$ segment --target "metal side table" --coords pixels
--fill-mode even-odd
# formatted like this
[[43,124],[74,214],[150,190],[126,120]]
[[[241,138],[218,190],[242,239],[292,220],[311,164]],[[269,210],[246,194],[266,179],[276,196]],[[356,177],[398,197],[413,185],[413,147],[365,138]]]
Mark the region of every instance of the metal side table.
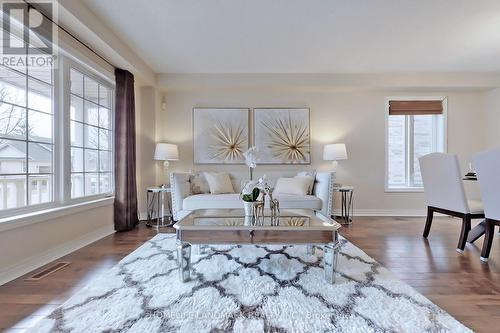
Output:
[[341,216],[333,216],[342,224],[351,224],[353,217],[353,204],[354,198],[353,200],[354,188],[351,186],[334,186],[333,191],[341,194]]
[[161,186],[159,187],[151,187],[147,189],[147,219],[146,226],[151,227],[156,227],[157,231],[161,227],[167,227],[173,225],[173,218],[171,204],[171,186]]

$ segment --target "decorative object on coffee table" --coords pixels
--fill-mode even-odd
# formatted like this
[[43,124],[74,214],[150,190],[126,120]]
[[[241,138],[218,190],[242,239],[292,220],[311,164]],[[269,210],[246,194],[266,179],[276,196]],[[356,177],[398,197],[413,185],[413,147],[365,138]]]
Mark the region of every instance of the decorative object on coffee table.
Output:
[[261,154],[260,161],[261,164],[310,164],[310,140],[309,117],[309,108],[258,108],[254,110],[254,141]]
[[243,153],[245,160],[246,165],[249,167],[249,172],[250,180],[253,180],[253,170],[257,167],[257,163],[259,159],[259,151],[257,147],[253,146]]
[[[260,203],[258,200],[261,193],[260,189],[258,185],[258,182],[250,180],[250,181],[246,182],[242,188],[240,195],[240,197],[243,201],[244,210],[245,212],[245,216],[250,217],[254,217],[256,212],[256,208]],[[263,203],[262,206],[263,208]]]
[[244,160],[243,152],[248,148],[249,108],[193,108],[193,138],[194,164],[242,164]]
[[[279,222],[280,212],[279,203],[278,199],[273,198],[273,190],[266,181],[264,187],[264,199],[266,194],[267,195],[269,196],[269,202],[270,202],[269,206],[271,214],[271,224],[273,225],[277,223],[278,220]],[[265,199],[262,200],[265,202]]]

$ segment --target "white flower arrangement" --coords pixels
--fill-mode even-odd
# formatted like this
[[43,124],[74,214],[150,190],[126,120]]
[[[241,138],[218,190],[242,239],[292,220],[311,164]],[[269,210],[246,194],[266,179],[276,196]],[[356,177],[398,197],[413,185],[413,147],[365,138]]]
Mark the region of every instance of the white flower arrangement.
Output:
[[245,158],[245,162],[249,168],[253,169],[256,168],[259,157],[259,151],[257,147],[255,146],[253,146],[243,153],[243,155]]
[[243,201],[249,202],[253,202],[257,201],[261,193],[268,187],[267,180],[267,176],[263,175],[259,180],[250,180],[243,184],[240,196]]

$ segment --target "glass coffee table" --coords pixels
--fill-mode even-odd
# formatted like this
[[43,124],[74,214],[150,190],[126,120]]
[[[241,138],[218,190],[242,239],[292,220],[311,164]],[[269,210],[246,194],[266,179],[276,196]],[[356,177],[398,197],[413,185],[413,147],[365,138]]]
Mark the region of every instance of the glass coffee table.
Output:
[[335,283],[339,247],[338,231],[340,224],[318,212],[311,210],[296,209],[282,210],[279,218],[271,217],[270,211],[266,210],[263,218],[245,217],[243,209],[206,209],[194,211],[178,222],[174,226],[177,236],[177,252],[180,276],[181,281],[185,282],[190,279],[191,245],[224,244],[269,244],[290,245],[303,244],[308,245],[308,252],[312,253],[315,246],[322,246],[324,251],[324,265],[325,279],[330,283]]

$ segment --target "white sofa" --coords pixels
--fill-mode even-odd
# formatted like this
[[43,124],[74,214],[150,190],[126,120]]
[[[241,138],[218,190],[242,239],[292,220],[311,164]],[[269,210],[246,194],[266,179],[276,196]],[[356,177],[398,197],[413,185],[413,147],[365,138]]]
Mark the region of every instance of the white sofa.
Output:
[[[239,194],[243,182],[248,179],[248,172],[229,172],[229,173],[234,190],[238,193],[224,194],[211,194],[207,193],[197,194],[191,194],[190,173],[183,173],[173,172],[170,176],[170,180],[172,191],[172,207],[174,220],[177,221],[181,219],[191,211],[199,209],[226,209],[243,208],[242,200],[240,199]],[[313,209],[317,211],[321,211],[325,216],[330,216],[332,212],[332,199],[335,174],[332,172],[317,172],[315,180],[312,195],[300,195],[278,194],[274,196],[279,200],[281,209]],[[267,175],[269,184],[273,187],[276,181],[279,177],[294,177],[298,172],[261,172],[254,175],[254,179],[260,178],[263,174]]]

